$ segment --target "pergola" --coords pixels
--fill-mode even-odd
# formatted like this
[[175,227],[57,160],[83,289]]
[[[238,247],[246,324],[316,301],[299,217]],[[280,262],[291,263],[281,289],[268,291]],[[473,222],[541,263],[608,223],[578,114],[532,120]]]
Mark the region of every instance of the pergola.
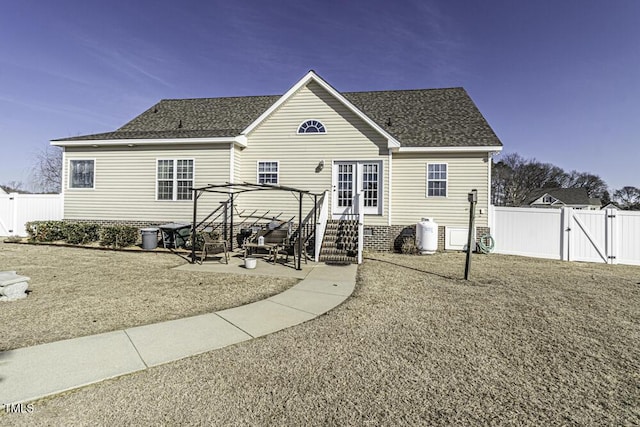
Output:
[[[314,210],[317,204],[317,197],[321,194],[316,194],[309,191],[286,186],[267,184],[250,183],[246,182],[240,183],[235,183],[227,182],[223,184],[212,184],[198,188],[191,188],[193,195],[193,208],[192,245],[191,262],[194,263],[196,259],[195,251],[196,231],[197,227],[206,221],[211,215],[199,223],[197,221],[197,216],[198,200],[204,193],[214,193],[227,195],[229,199],[226,203],[230,203],[230,214],[229,218],[225,218],[225,225],[228,220],[231,232],[233,234],[234,201],[237,196],[246,192],[265,191],[284,191],[298,194],[299,207],[298,210],[298,256],[296,269],[301,270],[302,238],[301,237],[302,226],[303,196],[306,195],[314,197]],[[230,240],[230,250],[233,250],[233,237]],[[314,223],[317,217],[314,213]]]

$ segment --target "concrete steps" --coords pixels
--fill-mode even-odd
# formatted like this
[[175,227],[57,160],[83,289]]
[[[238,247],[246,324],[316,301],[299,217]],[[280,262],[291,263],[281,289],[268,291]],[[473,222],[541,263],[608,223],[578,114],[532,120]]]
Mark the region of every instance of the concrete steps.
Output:
[[327,224],[320,254],[320,261],[332,264],[346,264],[357,263],[358,241],[358,220],[330,220]]

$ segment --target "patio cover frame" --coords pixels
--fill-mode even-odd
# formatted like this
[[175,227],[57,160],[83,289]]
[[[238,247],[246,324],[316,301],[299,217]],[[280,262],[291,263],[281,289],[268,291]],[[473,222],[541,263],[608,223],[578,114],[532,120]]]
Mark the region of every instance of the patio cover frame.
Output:
[[[227,182],[223,184],[210,184],[206,186],[197,188],[190,188],[193,195],[193,211],[192,240],[191,263],[194,263],[196,259],[195,251],[197,216],[197,201],[204,193],[210,193],[225,194],[229,196],[230,206],[230,229],[233,234],[233,212],[234,198],[239,195],[247,192],[262,191],[282,191],[298,193],[299,206],[298,213],[298,255],[296,269],[301,271],[302,238],[301,240],[303,199],[304,195],[314,196],[315,203],[317,206],[317,197],[320,195],[306,190],[299,189],[292,187],[269,184],[249,183],[250,182],[237,183]],[[233,250],[233,239],[232,237],[230,250]]]

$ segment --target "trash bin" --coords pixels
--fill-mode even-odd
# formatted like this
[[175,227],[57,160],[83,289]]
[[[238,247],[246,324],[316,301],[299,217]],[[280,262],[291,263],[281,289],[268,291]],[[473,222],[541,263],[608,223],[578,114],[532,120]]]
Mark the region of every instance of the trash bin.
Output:
[[158,240],[158,228],[141,228],[142,238],[142,248],[145,250],[152,250],[157,248]]

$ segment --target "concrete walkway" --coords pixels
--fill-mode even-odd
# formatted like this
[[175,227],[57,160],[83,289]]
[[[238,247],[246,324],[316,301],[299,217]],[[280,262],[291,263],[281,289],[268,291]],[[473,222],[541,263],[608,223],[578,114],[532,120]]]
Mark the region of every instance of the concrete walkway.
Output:
[[[90,336],[66,340],[8,351],[0,353],[0,404],[22,403],[162,364],[209,351],[218,349],[293,326],[314,318],[332,309],[348,298],[354,290],[357,269],[357,265],[335,266],[319,265],[309,266],[305,276],[297,285],[286,291],[265,300],[218,312]],[[183,266],[179,268],[209,268],[205,266]]]

